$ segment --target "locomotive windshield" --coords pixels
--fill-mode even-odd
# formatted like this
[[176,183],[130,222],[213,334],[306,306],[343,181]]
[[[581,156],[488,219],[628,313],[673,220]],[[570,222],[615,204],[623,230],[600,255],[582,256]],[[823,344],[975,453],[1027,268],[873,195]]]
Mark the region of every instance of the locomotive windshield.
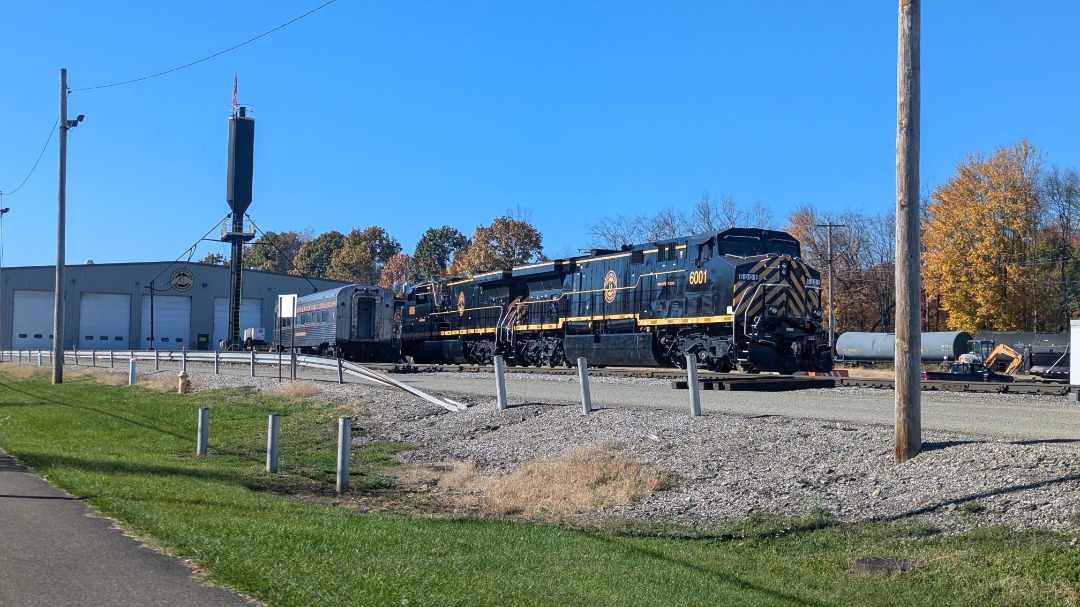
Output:
[[748,257],[768,254],[787,255],[793,257],[800,257],[799,243],[786,233],[765,230],[743,229],[731,229],[719,235],[720,246],[719,253],[725,255]]

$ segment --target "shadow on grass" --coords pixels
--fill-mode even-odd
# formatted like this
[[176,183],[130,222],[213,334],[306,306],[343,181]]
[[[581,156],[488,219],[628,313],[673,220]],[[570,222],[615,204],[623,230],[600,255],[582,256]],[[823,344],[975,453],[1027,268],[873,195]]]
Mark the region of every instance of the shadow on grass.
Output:
[[734,575],[722,573],[698,563],[676,558],[657,550],[633,544],[615,537],[604,534],[587,534],[593,539],[610,545],[621,550],[634,552],[667,565],[681,568],[731,586],[744,592],[753,593],[791,604],[811,607],[827,605],[817,600],[806,599],[778,589],[769,588],[740,578]]
[[[141,421],[113,413],[106,410],[91,406],[62,401],[50,395],[48,396],[22,389],[5,382],[0,382],[0,387],[33,399],[33,401],[19,404],[23,406],[32,405],[36,402],[43,402],[64,407],[93,412],[122,421],[126,422],[139,427],[157,432],[183,440],[190,440],[190,436],[185,436],[181,434],[150,425]],[[8,403],[8,407],[14,404]]]

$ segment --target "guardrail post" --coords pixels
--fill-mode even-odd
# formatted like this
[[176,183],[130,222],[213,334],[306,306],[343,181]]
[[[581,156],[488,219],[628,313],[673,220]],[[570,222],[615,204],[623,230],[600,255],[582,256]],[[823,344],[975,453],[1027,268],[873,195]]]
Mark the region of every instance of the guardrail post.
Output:
[[198,429],[198,437],[197,456],[203,456],[207,455],[208,445],[209,419],[209,408],[199,408]]
[[691,416],[696,417],[701,417],[700,392],[700,386],[698,381],[697,366],[697,355],[691,354],[686,356],[687,367],[687,380],[691,398]]
[[92,367],[96,368],[96,350],[92,350]]
[[254,350],[250,350],[250,373],[251,377],[256,377],[256,354]]
[[74,350],[74,362],[75,366],[79,366],[79,351],[76,347]]
[[585,357],[578,357],[577,362],[578,371],[581,387],[581,393],[583,413],[587,415],[592,412],[591,399],[587,367],[587,361]]
[[292,352],[290,358],[290,376],[291,380],[297,380],[297,356],[295,352]]
[[216,350],[214,352],[214,373],[219,375],[220,371],[220,351]]
[[344,492],[348,489],[350,461],[351,419],[347,417],[341,417],[338,424],[339,430],[338,449],[337,472],[337,479],[336,486],[339,493]]
[[185,372],[187,371],[187,353],[186,348],[182,350],[182,371]]
[[267,453],[266,468],[268,472],[276,473],[278,469],[278,452],[279,430],[279,414],[270,414],[268,422],[267,445]]
[[504,361],[502,356],[495,356],[494,359],[498,409],[505,410],[508,408],[504,370]]
[[114,351],[110,349],[109,352],[109,366],[110,368],[114,368]]
[[154,349],[154,357],[155,371],[161,370],[160,369],[160,367],[159,350]]
[[129,372],[128,385],[130,386],[135,384],[136,372],[136,359],[133,355],[129,362]]
[[344,384],[343,365],[343,360],[338,357],[337,362],[338,384]]

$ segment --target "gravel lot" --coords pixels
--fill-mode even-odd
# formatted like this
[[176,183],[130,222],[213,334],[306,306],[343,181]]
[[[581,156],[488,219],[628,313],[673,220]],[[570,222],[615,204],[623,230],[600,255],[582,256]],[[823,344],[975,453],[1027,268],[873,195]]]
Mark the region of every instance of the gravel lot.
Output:
[[[686,401],[686,392],[671,390],[665,380],[593,378],[594,394],[606,390],[628,401],[621,406],[604,406],[586,416],[562,394],[574,380],[555,376],[513,375],[514,392],[529,395],[528,402],[499,412],[491,388],[491,376],[471,375],[467,378],[410,378],[409,382],[430,389],[431,381],[459,388],[438,393],[469,405],[467,411],[451,412],[399,390],[369,385],[319,382],[321,399],[344,400],[355,405],[354,423],[367,432],[356,444],[379,439],[405,442],[416,448],[399,456],[405,464],[427,465],[471,461],[483,475],[504,472],[525,461],[549,458],[586,445],[602,445],[676,477],[675,485],[630,505],[610,507],[583,514],[583,518],[627,518],[705,526],[732,522],[756,513],[797,516],[825,510],[839,522],[919,520],[951,533],[999,525],[1015,529],[1041,528],[1080,535],[1080,435],[1030,439],[1024,431],[1013,437],[969,434],[923,427],[924,452],[904,465],[892,463],[893,427],[888,424],[786,417],[767,412],[770,401],[837,402],[893,401],[891,392],[854,388],[748,395],[739,400],[763,412],[723,413],[706,407],[704,416],[692,419],[681,404],[650,403],[646,395],[667,394],[667,401]],[[1080,404],[1062,397],[966,394],[924,395],[924,409],[942,400],[974,407],[1005,407],[1004,411],[1050,411],[1064,419],[1080,417]],[[248,384],[267,391],[280,389],[276,379],[195,372],[191,373],[195,389]],[[472,381],[477,389],[461,389]]]

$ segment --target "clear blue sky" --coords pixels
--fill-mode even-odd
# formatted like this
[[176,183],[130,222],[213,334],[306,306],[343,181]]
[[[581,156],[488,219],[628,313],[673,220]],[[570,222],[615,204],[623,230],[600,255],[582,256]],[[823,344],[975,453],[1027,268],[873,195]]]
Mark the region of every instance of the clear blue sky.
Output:
[[[876,212],[895,208],[896,1],[667,2],[377,2],[342,0],[246,46],[174,73],[125,86],[78,90],[147,76],[212,55],[289,21],[325,1],[67,1],[0,2],[0,190],[10,213],[3,218],[4,266],[55,263],[57,142],[55,135],[37,169],[21,189],[9,195],[30,171],[58,114],[58,69],[68,69],[69,114],[88,117],[68,138],[68,263],[174,260],[228,213],[225,197],[227,134],[234,74],[239,74],[239,101],[256,109],[255,197],[249,212],[262,229],[330,231],[381,225],[410,252],[425,229],[449,224],[467,234],[510,210],[525,210],[542,233],[547,254],[564,255],[587,245],[586,223],[607,215],[644,213],[694,203],[705,193],[769,205],[781,226],[792,207],[806,203],[835,213],[855,208]],[[1080,168],[1079,1],[1042,1],[924,2],[922,18],[922,184],[943,183],[967,155],[1027,138],[1045,153],[1046,164]],[[226,250],[220,243],[204,242],[195,257]]]

